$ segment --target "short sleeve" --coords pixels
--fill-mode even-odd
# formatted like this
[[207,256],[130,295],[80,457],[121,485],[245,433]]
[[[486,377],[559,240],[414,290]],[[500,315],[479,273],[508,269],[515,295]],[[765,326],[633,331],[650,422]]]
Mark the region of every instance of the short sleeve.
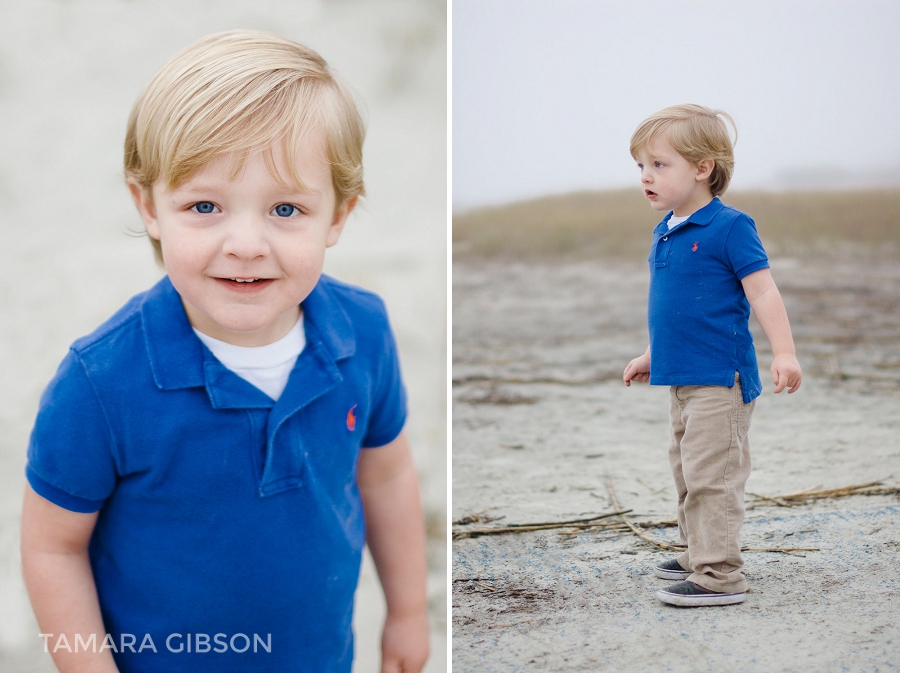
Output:
[[378,372],[373,391],[372,409],[366,435],[362,444],[363,448],[371,448],[383,446],[397,438],[405,424],[407,413],[407,397],[402,378],[398,352],[394,336],[388,325],[384,332],[383,344],[377,368]]
[[755,223],[750,217],[740,214],[731,227],[725,243],[725,256],[735,274],[740,279],[753,272],[769,267],[768,258],[759,236]]
[[98,511],[112,492],[116,482],[113,438],[104,411],[76,353],[71,350],[41,397],[37,417],[28,448],[26,475],[31,486],[38,494],[57,505],[72,511],[86,513]]

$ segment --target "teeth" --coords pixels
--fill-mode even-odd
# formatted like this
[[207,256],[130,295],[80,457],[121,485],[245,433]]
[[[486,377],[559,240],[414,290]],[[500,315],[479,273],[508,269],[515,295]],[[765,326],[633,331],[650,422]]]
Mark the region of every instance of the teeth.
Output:
[[244,279],[232,278],[233,281],[241,283],[249,283],[254,282],[259,279]]

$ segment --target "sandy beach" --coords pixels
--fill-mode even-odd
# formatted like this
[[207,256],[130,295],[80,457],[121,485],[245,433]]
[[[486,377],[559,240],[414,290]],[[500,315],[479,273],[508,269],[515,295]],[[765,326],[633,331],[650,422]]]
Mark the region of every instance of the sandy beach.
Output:
[[[452,546],[453,671],[597,671],[888,671],[900,667],[900,578],[897,570],[900,500],[893,494],[825,498],[790,507],[749,496],[742,544],[757,549],[816,549],[796,552],[745,552],[745,572],[752,588],[743,604],[724,608],[680,609],[661,604],[653,592],[666,583],[651,574],[652,563],[673,556],[624,529],[562,528],[457,539]],[[675,518],[674,488],[666,457],[668,389],[643,385],[623,386],[623,366],[646,348],[646,269],[643,263],[600,260],[515,262],[468,257],[453,263],[453,532],[518,524],[584,519],[615,511],[608,486],[633,522],[666,522]],[[896,259],[838,247],[829,255],[773,258],[773,274],[786,301],[805,378],[800,392],[774,396],[767,369],[772,355],[758,325],[752,322],[766,390],[758,400],[750,433],[754,469],[746,490],[768,496],[878,482],[895,490],[900,481],[900,273]],[[677,543],[677,528],[656,525],[640,530],[657,543]]]
[[[329,3],[321,0],[205,3],[201,1],[35,0],[22,3],[3,3],[0,14],[0,226],[4,240],[0,255],[4,273],[0,285],[0,486],[0,671],[42,673],[55,670],[43,648],[21,578],[18,541],[26,446],[40,395],[73,340],[91,331],[134,294],[150,287],[160,276],[148,242],[139,237],[140,221],[123,182],[121,149],[128,113],[138,92],[171,54],[204,35],[234,27],[271,30],[316,48],[349,83],[362,102],[368,125],[365,158],[368,197],[351,217],[341,241],[327,256],[325,272],[379,292],[387,303],[400,348],[410,401],[408,429],[420,473],[429,528],[430,594],[433,654],[426,671],[445,671],[446,587],[445,537],[446,487],[446,4],[427,0]],[[370,561],[366,560],[360,585],[356,623],[358,671],[377,671],[383,598]]]

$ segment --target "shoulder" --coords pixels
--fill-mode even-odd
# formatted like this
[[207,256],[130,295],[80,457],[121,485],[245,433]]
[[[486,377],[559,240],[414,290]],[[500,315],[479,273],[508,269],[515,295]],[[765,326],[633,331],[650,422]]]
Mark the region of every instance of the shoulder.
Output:
[[354,285],[340,281],[323,274],[312,292],[302,303],[308,334],[312,331],[320,336],[335,358],[339,360],[355,354],[362,355],[366,353],[378,355],[392,349],[393,338],[384,302],[374,293]]
[[724,206],[720,212],[721,222],[721,232],[728,245],[743,245],[748,241],[756,242],[760,239],[756,223],[749,215],[731,206]]
[[363,287],[342,281],[326,274],[322,274],[319,282],[326,290],[330,292],[344,304],[357,306],[361,308],[381,312],[385,311],[383,300],[374,292]]
[[321,289],[331,297],[347,316],[354,326],[373,323],[382,324],[387,324],[387,309],[382,298],[375,293],[362,287],[341,281],[323,273],[319,282]]
[[[140,378],[137,374],[139,368],[134,366],[137,359],[145,358],[146,349],[141,326],[140,309],[145,293],[136,295],[91,333],[74,341],[42,395],[35,432],[47,435],[51,430],[40,430],[45,426],[56,426],[70,429],[77,426],[81,435],[99,432],[96,428],[108,426],[110,418],[105,411],[109,402],[120,399],[124,390]],[[122,376],[123,366],[128,368],[129,376]]]
[[730,206],[723,206],[720,212],[721,224],[716,228],[722,244],[723,256],[740,279],[752,272],[768,266],[768,258],[755,222],[748,214]]
[[728,226],[741,225],[749,226],[754,229],[756,228],[754,220],[747,214],[732,206],[723,203],[716,213],[713,216],[711,222]]
[[710,235],[722,244],[726,251],[735,246],[744,246],[751,242],[754,246],[759,245],[759,235],[755,221],[746,213],[733,207],[719,202],[719,207],[712,212],[708,222]]
[[141,308],[147,295],[146,291],[133,296],[109,318],[89,334],[75,340],[71,346],[71,350],[78,356],[85,356],[121,341],[122,335],[132,332],[141,333]]
[[89,334],[76,340],[69,350],[82,364],[89,377],[96,385],[101,381],[105,381],[117,389],[126,385],[121,374],[125,370],[131,373],[126,379],[136,384],[138,379],[144,381],[136,372],[151,371],[151,338],[156,327],[163,325],[165,330],[172,331],[177,327],[177,320],[173,318],[179,312],[183,315],[180,299],[168,280],[166,277],[149,289],[132,297],[108,319]]

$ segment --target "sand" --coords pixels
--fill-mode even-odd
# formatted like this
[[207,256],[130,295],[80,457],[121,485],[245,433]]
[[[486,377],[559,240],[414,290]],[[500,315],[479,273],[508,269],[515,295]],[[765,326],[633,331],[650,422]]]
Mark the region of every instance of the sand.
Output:
[[[629,533],[542,531],[456,540],[452,547],[454,672],[607,670],[614,671],[883,671],[900,669],[900,500],[895,496],[852,496],[786,508],[770,504],[749,508],[743,532],[744,546],[818,548],[816,552],[779,553],[745,552],[745,571],[752,589],[743,604],[721,608],[682,609],[663,605],[653,593],[667,582],[650,574],[652,563],[672,556]],[[647,272],[643,264],[605,261],[519,263],[471,260],[454,263],[453,310],[453,520],[472,515],[500,519],[467,527],[564,520],[612,512],[606,480],[637,522],[674,519],[674,489],[666,458],[668,389],[643,385],[623,386],[620,375],[627,361],[644,351]],[[750,433],[754,469],[746,490],[773,496],[815,486],[830,488],[880,480],[895,488],[900,482],[900,266],[895,259],[864,257],[851,250],[828,258],[775,258],[772,269],[790,314],[805,378],[797,394],[775,396],[768,378],[769,346],[754,323],[765,391],[758,401]],[[677,542],[674,527],[646,531],[655,540]]]
[[[128,114],[136,95],[167,57],[204,34],[240,27],[271,30],[314,46],[343,75],[363,102],[369,130],[365,150],[368,197],[350,218],[341,241],[327,255],[326,272],[374,290],[385,297],[399,344],[410,400],[409,434],[422,480],[423,497],[432,535],[429,548],[433,656],[426,671],[446,670],[446,573],[444,529],[446,506],[446,127],[446,4],[429,0],[331,3],[320,0],[269,0],[209,3],[202,0],[30,0],[24,3],[4,2],[0,8],[0,229],[4,237],[0,252],[0,488],[0,671],[45,673],[54,669],[42,646],[20,575],[18,537],[26,448],[40,393],[74,339],[94,329],[132,295],[151,286],[160,276],[147,241],[133,235],[141,225],[123,182],[121,149]],[[370,562],[365,563],[357,601],[358,671],[376,671],[383,600]]]

